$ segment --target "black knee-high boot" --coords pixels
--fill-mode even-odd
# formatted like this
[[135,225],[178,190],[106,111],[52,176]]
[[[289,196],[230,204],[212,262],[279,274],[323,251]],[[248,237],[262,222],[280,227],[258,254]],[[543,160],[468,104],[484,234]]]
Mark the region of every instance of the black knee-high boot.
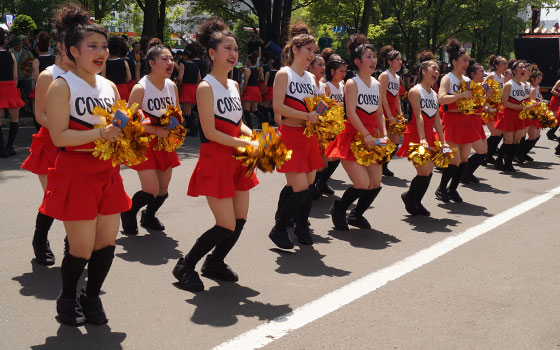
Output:
[[333,224],[336,229],[345,231],[349,230],[347,221],[346,212],[349,207],[354,201],[362,196],[366,190],[362,189],[358,189],[354,187],[349,187],[344,193],[340,200],[335,200],[331,208],[331,217]]
[[269,234],[269,238],[280,248],[285,249],[292,249],[294,246],[289,237],[286,228],[291,226],[291,222],[294,215],[301,207],[309,193],[309,189],[297,192],[293,192],[286,197],[283,204],[279,209],[277,213],[275,225]]
[[424,182],[424,178],[427,178],[427,176],[423,176],[417,175],[412,180],[408,191],[401,194],[401,198],[404,202],[406,211],[410,214],[414,216],[418,214],[417,209],[417,202],[418,194],[423,188]]
[[262,128],[262,123],[267,122],[267,118],[264,113],[263,114],[260,110],[256,110],[258,111],[252,112],[257,116],[258,122],[257,128]]
[[269,125],[274,125],[276,124],[274,118],[274,111],[272,107],[268,108],[266,108],[266,109],[268,116],[268,122],[271,124]]
[[462,198],[460,196],[457,191],[458,186],[462,177],[463,177],[465,172],[467,168],[467,162],[462,162],[457,169],[457,171],[453,174],[448,190],[448,194],[451,200],[455,202],[463,202]]
[[276,213],[275,214],[275,222],[277,222],[279,213],[285,202],[291,195],[293,192],[292,186],[284,186],[279,195],[279,196]]
[[78,301],[76,293],[77,291],[77,284],[88,260],[82,258],[78,258],[68,254],[64,256],[61,265],[62,290],[57,300],[57,306],[58,320],[62,323],[76,326],[84,323],[85,319],[82,307]]
[[3,136],[2,125],[0,125],[0,158],[7,158],[8,156],[8,154],[5,145]]
[[476,170],[482,163],[486,157],[487,154],[479,154],[475,153],[469,157],[467,164],[467,168],[463,175],[461,182],[466,184],[471,183],[479,183],[479,179],[474,176],[474,173]]
[[6,145],[6,149],[8,153],[9,156],[12,156],[16,154],[14,147],[15,140],[18,132],[19,126],[19,122],[11,122],[10,124],[8,136],[8,140]]
[[530,142],[524,137],[523,136],[520,140],[519,147],[516,148],[516,154],[514,155],[514,159],[520,164],[524,163],[525,159],[524,158],[524,154],[529,151],[527,151],[527,147],[529,146]]
[[423,181],[422,186],[419,192],[418,193],[416,200],[416,204],[417,214],[419,215],[430,216],[430,212],[423,206],[421,202],[428,188],[432,178],[433,173],[428,176],[423,176]]
[[560,126],[555,126],[557,127],[551,128],[549,129],[546,134],[548,139],[551,140],[556,140],[556,136],[555,133],[559,127]]
[[487,140],[488,149],[487,152],[486,161],[489,163],[493,164],[495,160],[494,160],[493,156],[496,152],[499,143],[502,138],[502,136],[490,136]]
[[367,229],[371,228],[371,226],[367,219],[363,215],[373,202],[380,192],[382,187],[380,187],[373,189],[365,190],[359,198],[357,203],[354,209],[353,208],[347,218],[348,224],[362,229]]
[[251,111],[247,111],[245,110],[243,111],[243,115],[245,119],[245,123],[250,129],[254,129],[253,123],[252,122]]
[[197,240],[191,249],[186,255],[184,259],[184,265],[188,267],[193,269],[200,260],[214,248],[227,239],[231,238],[235,234],[232,230],[216,225],[201,235]]
[[[385,176],[391,177],[395,175],[394,174],[391,170],[388,169],[388,162],[382,165],[382,174]],[[397,151],[396,148],[392,153],[391,155],[391,159],[393,158]]]
[[165,230],[165,226],[161,223],[159,219],[155,217],[155,214],[163,204],[168,197],[168,192],[164,195],[159,195],[152,201],[147,205],[146,209],[142,212],[141,219],[141,226],[147,229],[158,230]]
[[306,196],[304,197],[299,209],[298,210],[295,215],[295,228],[294,233],[298,239],[301,244],[308,245],[312,245],[313,241],[308,224],[308,220],[312,206],[312,191],[315,186],[313,184],[309,186]]
[[339,165],[341,160],[336,160],[334,161],[329,161],[327,166],[322,172],[317,174],[317,187],[322,193],[327,194],[334,194],[333,189],[328,186],[328,181]]
[[131,208],[129,211],[121,213],[121,220],[123,229],[123,233],[129,235],[134,235],[138,234],[138,229],[136,217],[139,210],[150,203],[155,199],[153,195],[149,193],[142,191],[138,191],[133,195]]
[[80,296],[80,304],[82,305],[84,314],[87,321],[94,324],[103,324],[108,322],[108,321],[99,296],[103,283],[111,267],[114,256],[115,246],[108,246],[92,252],[88,265],[88,278],[85,290],[83,290]]
[[459,166],[453,164],[449,164],[448,167],[443,169],[442,174],[441,180],[437,190],[435,194],[437,199],[446,203],[450,201],[449,196],[447,192],[447,186],[449,182],[457,171]]
[[523,160],[528,161],[533,161],[534,159],[530,156],[528,154],[533,148],[536,144],[540,138],[540,136],[535,139],[527,140],[525,140],[525,147],[522,152],[520,150],[520,154],[521,152],[523,156]]
[[519,144],[504,144],[503,146],[504,157],[503,155],[504,163],[503,170],[507,172],[515,172],[516,170],[513,166],[512,162],[515,156],[518,152],[519,146]]
[[201,270],[203,276],[230,282],[234,282],[238,281],[238,276],[224,261],[225,257],[231,250],[239,238],[246,221],[245,219],[236,219],[236,226],[233,235],[225,239],[214,248],[213,252],[206,257]]
[[49,266],[55,264],[55,257],[50,247],[49,242],[47,238],[50,228],[54,220],[54,218],[48,216],[38,212],[36,219],[36,223],[34,235],[32,243],[37,263]]

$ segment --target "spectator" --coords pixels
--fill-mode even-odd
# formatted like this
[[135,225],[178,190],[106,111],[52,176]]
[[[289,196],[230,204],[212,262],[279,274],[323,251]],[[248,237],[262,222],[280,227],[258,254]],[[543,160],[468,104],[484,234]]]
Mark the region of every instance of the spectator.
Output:
[[[22,98],[26,103],[26,109],[30,108],[31,104],[29,102],[29,95],[33,89],[32,84],[32,63],[35,58],[32,52],[28,48],[23,46],[21,37],[17,37],[12,40],[12,52],[13,52],[17,62],[17,66],[18,88],[20,89]],[[26,41],[29,43],[29,40]]]

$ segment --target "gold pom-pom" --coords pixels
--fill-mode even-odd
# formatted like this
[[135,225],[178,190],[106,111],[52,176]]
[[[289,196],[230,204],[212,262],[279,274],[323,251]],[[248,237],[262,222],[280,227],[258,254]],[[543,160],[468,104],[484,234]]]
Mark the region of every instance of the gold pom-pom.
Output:
[[392,153],[397,147],[394,143],[387,139],[385,144],[381,143],[376,143],[371,149],[366,143],[362,135],[358,132],[355,136],[351,144],[351,149],[356,160],[360,165],[368,166],[374,163],[382,164],[390,161]]
[[163,126],[170,134],[166,137],[158,137],[157,143],[154,147],[154,150],[164,150],[168,152],[172,152],[176,149],[180,148],[183,144],[186,136],[187,131],[182,124],[183,121],[181,109],[169,104],[165,113],[159,119],[159,126]]
[[344,111],[344,107],[340,106],[337,102],[323,95],[304,99],[308,111],[317,111],[319,114],[317,123],[306,122],[306,126],[304,132],[305,136],[310,137],[313,135],[317,135],[319,145],[322,150],[325,150],[330,143],[345,129]]
[[[105,124],[95,125],[95,128],[101,128],[111,123],[120,126],[123,132],[123,137],[116,141],[100,140],[96,140],[93,155],[102,160],[106,160],[111,159],[114,167],[121,164],[125,164],[129,166],[137,165],[148,159],[144,156],[149,145],[149,139],[146,135],[146,132],[142,124],[142,114],[138,110],[138,104],[134,104],[131,108],[126,108],[126,101],[118,100],[112,107],[111,113],[98,106],[94,107],[93,114],[105,117]],[[122,127],[123,120],[117,120],[114,122],[115,114],[120,110],[128,119],[124,127]]]
[[536,102],[531,100],[529,100],[521,102],[522,107],[524,107],[520,111],[518,115],[518,118],[522,120],[526,120],[535,119],[535,116],[533,112],[533,106],[535,106]]
[[532,108],[532,113],[535,117],[540,123],[542,128],[552,128],[556,127],[557,123],[557,119],[555,117],[553,112],[549,110],[545,102],[540,102]]
[[403,135],[406,128],[406,120],[403,115],[402,113],[394,116],[395,120],[390,122],[389,121],[388,129],[388,133],[396,135],[401,136]]
[[262,131],[253,130],[251,137],[243,136],[241,138],[249,140],[257,140],[259,144],[258,149],[255,150],[252,146],[237,147],[234,157],[242,163],[247,169],[246,176],[248,177],[252,175],[256,167],[264,172],[271,172],[276,168],[280,168],[286,161],[291,160],[292,150],[288,150],[282,141],[279,134],[277,134],[274,128],[267,123],[262,123]]
[[499,82],[493,79],[489,79],[486,83],[493,90],[493,94],[486,100],[486,104],[483,109],[481,115],[481,119],[486,123],[491,122],[496,120],[496,114],[503,110],[502,99],[502,89]]
[[425,147],[418,143],[410,143],[407,157],[409,161],[412,161],[414,166],[421,166],[426,164],[430,160],[432,155],[430,149]]
[[456,101],[457,108],[464,114],[467,115],[475,113],[479,108],[483,107],[486,101],[485,96],[485,91],[481,84],[477,83],[473,81],[461,81],[460,88],[456,95],[466,91],[470,91],[472,93],[472,97],[467,99],[460,99]]
[[443,168],[448,167],[450,161],[455,155],[458,149],[454,148],[444,148],[440,140],[436,140],[434,143],[434,147],[431,147],[432,156],[431,158],[434,163],[436,167]]

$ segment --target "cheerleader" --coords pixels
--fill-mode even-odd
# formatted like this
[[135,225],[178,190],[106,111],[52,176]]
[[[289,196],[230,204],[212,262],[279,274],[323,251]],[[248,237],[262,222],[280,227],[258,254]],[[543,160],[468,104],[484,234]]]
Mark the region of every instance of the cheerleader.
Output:
[[[528,155],[528,154],[536,144],[540,138],[541,126],[539,120],[530,119],[524,121],[526,132],[526,139],[522,139],[517,156],[517,161],[520,165],[526,161],[533,161],[534,159]],[[526,72],[529,76],[528,82],[524,85],[530,89],[530,99],[538,103],[542,101],[543,97],[540,91],[540,83],[543,77],[542,73],[536,65],[532,65]]]
[[[347,65],[345,61],[341,59],[337,54],[332,54],[326,66],[326,79],[325,94],[340,105],[344,107],[344,85],[343,81],[347,70]],[[323,169],[316,173],[315,187],[318,191],[320,193],[329,195],[334,194],[334,190],[328,185],[328,181],[340,163],[339,159],[323,157]],[[326,54],[324,49],[322,55]]]
[[316,88],[315,93],[317,96],[326,95],[326,83],[322,81],[325,76],[325,62],[322,56],[316,54],[315,57],[309,65],[307,71],[313,75],[315,79],[315,84]]
[[[468,158],[467,166],[462,178],[461,182],[465,184],[471,183],[475,184],[479,183],[479,179],[473,174],[476,170],[483,162],[487,155],[488,146],[487,145],[486,134],[483,127],[484,123],[481,118],[481,110],[465,117],[469,118],[472,124],[472,128],[478,135],[477,140],[472,143],[472,147],[476,152]],[[484,77],[484,68],[472,58],[466,72],[469,79],[474,82],[482,84]],[[485,89],[486,93],[486,98],[492,96],[493,90],[489,87]]]
[[315,171],[323,166],[320,149],[316,136],[306,137],[303,132],[306,121],[313,123],[318,122],[318,115],[316,111],[308,112],[303,99],[313,97],[316,92],[315,77],[310,73],[306,69],[315,58],[314,52],[317,48],[315,38],[309,34],[309,28],[303,24],[297,24],[292,27],[291,35],[292,39],[288,47],[289,55],[286,66],[277,73],[274,84],[273,106],[275,114],[283,117],[279,129],[286,147],[293,151],[291,159],[284,164],[278,171],[285,174],[287,183],[282,190],[279,197],[274,226],[269,234],[269,238],[281,249],[291,249],[295,246],[288,236],[287,227],[291,225],[292,218],[295,214],[295,234],[300,244],[311,245],[313,241],[308,224],[308,218],[312,205],[312,197],[311,190],[315,177]]
[[[386,117],[386,128],[388,128],[390,122],[395,122],[395,115],[402,115],[402,110],[399,96],[401,84],[401,80],[397,72],[401,71],[402,63],[402,58],[400,52],[394,49],[390,44],[381,48],[380,55],[385,61],[386,70],[380,74],[379,79],[381,90],[383,112]],[[384,163],[382,167],[384,176],[394,176],[394,173],[388,169],[388,163]],[[388,133],[389,139],[398,146],[399,140],[399,136],[394,134]]]
[[201,142],[199,159],[191,176],[187,195],[195,197],[204,195],[215,218],[215,225],[199,237],[189,252],[176,263],[173,273],[183,288],[190,291],[202,291],[204,287],[195,268],[197,262],[213,249],[212,253],[207,256],[201,270],[203,276],[234,282],[238,281],[238,275],[223,261],[237,241],[246,222],[249,203],[249,190],[259,183],[254,173],[247,178],[245,168],[233,156],[235,147],[251,145],[258,148],[258,142],[241,139],[241,135],[250,136],[252,131],[242,122],[242,106],[238,84],[227,77],[236,64],[238,56],[238,48],[237,39],[221,20],[211,19],[199,28],[196,39],[207,49],[211,62],[211,71],[197,87],[197,100],[201,124]]
[[[408,157],[409,143],[418,143],[427,148],[434,146],[435,137],[433,130],[435,127],[439,140],[444,140],[443,129],[438,108],[438,97],[432,86],[437,82],[439,74],[439,64],[430,58],[429,60],[423,60],[419,68],[418,77],[419,83],[409,90],[408,99],[412,107],[413,115],[405,130],[404,135],[403,142],[397,154],[400,157]],[[430,159],[425,165],[417,166],[413,164],[418,175],[412,179],[409,190],[401,195],[403,201],[407,212],[412,215],[419,215],[430,216],[430,212],[423,206],[421,202],[429,186],[432,176],[434,165]],[[449,147],[445,142],[442,146]]]
[[256,66],[258,58],[257,53],[251,53],[247,59],[247,67],[245,70],[242,88],[242,94],[241,99],[243,107],[243,113],[245,117],[246,124],[253,128],[251,117],[251,111],[255,114],[260,122],[265,121],[264,117],[257,109],[258,104],[262,99],[258,85],[260,81],[264,80],[263,68]]
[[[33,135],[33,140],[30,149],[30,154],[23,163],[21,168],[37,174],[44,193],[46,189],[48,169],[54,167],[58,149],[53,143],[49,132],[46,126],[47,121],[45,100],[48,88],[55,79],[67,71],[74,67],[74,63],[68,58],[64,44],[64,25],[59,21],[54,24],[59,34],[58,39],[57,46],[59,54],[57,58],[57,63],[49,66],[43,69],[36,80],[35,93],[35,118],[41,127],[38,133]],[[48,266],[55,264],[55,257],[51,249],[47,237],[54,218],[43,214],[39,211],[36,218],[35,229],[32,244],[37,263]],[[40,55],[38,58],[41,69],[45,61],[49,61],[48,56]],[[45,41],[40,38],[45,36],[39,35],[39,48],[40,52],[44,52],[44,46]]]
[[[117,141],[122,135],[120,128],[112,125],[94,129],[94,125],[105,123],[103,117],[92,114],[93,107],[99,106],[109,111],[111,106],[119,97],[117,88],[113,83],[99,75],[108,57],[106,29],[91,21],[89,12],[76,5],[64,5],[56,16],[56,21],[66,24],[65,39],[66,55],[76,64],[72,70],[62,75],[49,86],[45,102],[46,108],[47,124],[53,143],[60,148],[54,167],[49,170],[47,187],[40,210],[42,214],[63,221],[70,247],[61,264],[62,290],[57,300],[58,322],[70,325],[79,325],[86,322],[101,324],[108,322],[99,295],[100,291],[113,260],[120,213],[129,209],[130,199],[125,192],[118,167],[113,167],[110,160],[100,160],[92,155],[95,140]],[[86,264],[88,264],[88,277],[86,286],[77,298],[76,294],[78,282]]]
[[[38,57],[32,62],[32,78],[36,86],[40,73],[46,69],[46,68],[55,64],[55,55],[49,54],[50,41],[50,37],[48,33],[41,31],[38,35],[37,45],[37,49],[39,53]],[[42,124],[38,122],[36,114],[35,113],[34,122],[37,132],[41,128]],[[34,100],[36,97],[35,89],[30,93],[29,98]]]
[[183,52],[183,60],[179,65],[179,72],[178,79],[181,84],[180,102],[183,115],[190,136],[198,136],[197,124],[192,113],[193,107],[196,103],[196,91],[198,84],[201,80],[201,75],[199,66],[193,62],[193,58],[196,51],[196,44],[191,41],[186,46]]
[[[485,80],[493,80],[499,83],[502,90],[505,82],[505,75],[507,68],[507,60],[501,56],[491,55],[488,61],[488,65],[490,72]],[[490,121],[486,124],[491,134],[487,141],[487,154],[485,158],[486,163],[495,164],[495,160],[493,157],[502,138],[502,131],[495,128],[495,121]],[[501,111],[497,114],[501,114],[504,112]]]
[[131,72],[127,60],[120,57],[122,50],[122,48],[125,44],[121,36],[114,36],[108,39],[109,58],[101,74],[115,84],[119,92],[120,98],[126,101],[128,101],[130,97],[129,87],[128,83],[131,79]]
[[437,199],[446,203],[452,200],[455,202],[462,202],[462,198],[456,190],[466,169],[472,143],[478,139],[478,135],[472,126],[471,119],[458,110],[455,102],[460,99],[467,99],[472,97],[472,93],[468,91],[456,94],[459,91],[461,82],[469,79],[465,76],[469,63],[469,57],[466,51],[456,39],[450,39],[446,47],[452,69],[453,70],[442,78],[438,94],[439,103],[443,106],[443,116],[442,116],[444,136],[445,141],[452,147],[457,149],[457,153],[450,162],[449,166],[442,171],[442,177],[438,188],[435,194]]
[[[385,142],[387,137],[383,111],[380,107],[381,98],[380,93],[380,83],[372,75],[375,70],[377,60],[374,46],[369,43],[363,34],[356,34],[350,38],[348,45],[351,61],[357,69],[357,75],[346,82],[344,89],[345,107],[348,120],[346,122],[344,131],[330,144],[325,153],[327,157],[339,158],[353,185],[347,189],[340,200],[335,200],[331,209],[331,218],[336,229],[345,231],[349,230],[348,224],[361,228],[372,228],[363,214],[373,202],[381,190],[382,166],[376,163],[368,166],[360,165],[356,160],[351,149],[351,143],[358,132],[363,135],[366,145],[372,148],[376,143],[377,139]],[[349,207],[358,198],[358,203],[347,218],[345,213]],[[379,134],[374,130],[378,130]]]
[[150,125],[145,125],[146,130],[149,134],[157,136],[151,140],[146,154],[147,160],[131,168],[137,171],[141,184],[142,189],[134,194],[130,210],[121,214],[123,233],[129,235],[138,235],[138,230],[136,218],[138,211],[146,205],[146,209],[142,211],[140,223],[143,228],[164,231],[165,227],[155,215],[168,197],[168,188],[172,174],[172,169],[180,165],[176,151],[158,150],[154,149],[158,142],[158,138],[168,137],[169,131],[159,124],[160,117],[164,115],[168,105],[177,106],[179,100],[177,87],[170,79],[174,65],[171,51],[157,39],[152,39],[148,45],[148,50],[146,56],[148,67],[148,74],[142,78],[134,87],[128,102],[129,107],[136,103],[150,120]]
[[512,72],[512,79],[504,84],[502,99],[504,110],[503,114],[499,115],[495,124],[496,128],[502,131],[504,136],[504,141],[500,149],[504,159],[503,171],[515,172],[512,162],[513,158],[517,152],[521,138],[525,132],[524,121],[519,119],[519,112],[523,109],[522,102],[529,100],[529,91],[526,91],[523,81],[526,68],[524,62],[520,60],[512,61],[510,68]]
[[263,102],[262,104],[268,116],[267,120],[273,125],[274,123],[274,111],[272,106],[273,92],[273,86],[276,74],[280,70],[281,66],[281,59],[279,56],[271,58],[270,71],[266,72],[264,78],[264,82],[265,92],[263,96]]
[[[4,48],[4,40],[1,40],[0,45],[0,90],[3,92],[0,95],[0,158],[6,158],[15,155],[14,144],[18,132],[19,124],[19,108],[23,107],[25,104],[21,98],[20,93],[17,87],[18,78],[17,73],[17,61],[13,53]],[[7,144],[4,144],[2,128],[2,120],[4,116],[4,110],[7,110],[10,116],[10,125]],[[4,38],[6,34],[3,28],[0,28],[0,38]]]
[[[551,91],[552,96],[549,103],[548,108],[550,110],[553,112],[559,123],[560,121],[559,111],[560,99],[560,79],[555,84]],[[557,126],[548,130],[546,134],[549,140],[557,140],[555,133],[559,126]]]

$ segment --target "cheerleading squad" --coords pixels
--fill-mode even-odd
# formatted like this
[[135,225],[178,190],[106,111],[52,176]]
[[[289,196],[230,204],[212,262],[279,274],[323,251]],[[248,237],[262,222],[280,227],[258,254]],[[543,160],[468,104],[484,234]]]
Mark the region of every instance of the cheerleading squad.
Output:
[[[483,82],[483,68],[471,60],[457,41],[451,40],[447,46],[452,69],[441,81],[438,91],[439,67],[432,53],[424,52],[419,58],[421,62],[417,84],[408,93],[413,115],[405,127],[400,102],[402,83],[397,74],[402,65],[400,52],[386,46],[381,51],[387,68],[378,79],[373,77],[377,64],[376,50],[363,34],[353,35],[348,42],[349,62],[328,51],[316,56],[317,43],[305,25],[294,25],[285,66],[281,67],[279,58],[273,58],[268,68],[257,67],[257,57],[250,55],[242,86],[230,78],[238,59],[238,40],[221,20],[212,19],[203,24],[197,34],[198,44],[205,48],[211,64],[208,75],[193,60],[195,47],[186,47],[186,59],[177,67],[181,89],[170,79],[177,68],[170,50],[155,38],[147,45],[145,75],[132,74],[128,62],[116,58],[123,53],[119,40],[107,39],[106,29],[90,21],[90,14],[78,5],[60,6],[55,18],[60,53],[54,64],[43,68],[37,79],[35,113],[42,128],[34,137],[29,156],[21,167],[38,175],[44,191],[44,198],[37,215],[33,246],[37,263],[52,265],[56,261],[46,236],[54,219],[63,221],[66,232],[65,253],[61,265],[62,289],[56,303],[58,321],[69,325],[102,324],[108,322],[99,295],[114,258],[115,240],[121,222],[124,235],[138,235],[137,213],[142,209],[140,224],[147,229],[164,230],[165,226],[155,215],[167,198],[173,168],[180,165],[176,150],[158,147],[160,140],[169,138],[171,131],[160,122],[170,107],[182,107],[186,117],[197,106],[200,123],[200,155],[189,182],[187,194],[194,197],[205,196],[216,223],[200,236],[185,256],[178,261],[172,272],[183,289],[200,292],[205,288],[195,267],[203,257],[202,276],[233,282],[239,277],[224,261],[239,238],[247,219],[250,190],[260,182],[233,154],[238,147],[259,147],[258,141],[249,138],[252,133],[248,112],[259,112],[259,102],[267,115],[258,119],[277,123],[282,142],[293,153],[277,171],[285,175],[286,183],[279,195],[277,211],[269,237],[277,247],[288,250],[294,247],[287,230],[292,227],[300,244],[313,245],[309,220],[313,200],[323,193],[334,194],[326,182],[340,163],[352,183],[330,209],[335,229],[348,230],[350,225],[360,228],[372,227],[364,215],[380,192],[382,174],[387,172],[386,162],[395,152],[402,130],[404,136],[398,156],[411,158],[411,150],[455,149],[455,157],[448,157],[436,195],[438,200],[462,202],[457,190],[459,182],[478,182],[473,173],[484,160],[490,161],[490,140],[486,142],[481,115],[486,106],[466,116],[458,108],[459,101],[472,97],[470,91],[459,92],[462,81]],[[488,79],[495,79],[503,91],[504,112],[497,112],[495,126],[488,122],[493,137],[505,139],[498,156],[503,158],[503,170],[512,170],[513,156],[526,154],[538,138],[540,125],[528,124],[518,118],[524,100],[541,98],[538,92],[539,71],[529,71],[522,60],[511,62],[512,79],[505,83],[503,59],[495,56],[492,61],[493,72]],[[94,107],[110,112],[113,104],[126,97],[129,109],[138,104],[146,117],[145,133],[152,136],[146,151],[147,160],[131,167],[137,171],[141,187],[131,198],[125,192],[119,166],[93,156],[96,141],[117,142],[125,136],[119,126],[106,123]],[[325,147],[321,147],[317,135],[304,136],[305,126],[319,122],[319,112],[308,110],[305,100],[323,94],[346,110],[344,129]],[[406,211],[413,215],[431,215],[421,203],[432,177],[435,162],[428,158],[422,164],[411,162],[417,173],[403,197]],[[367,148],[388,148],[385,160],[364,164],[353,150],[358,137]],[[13,89],[13,70],[4,68],[5,89]],[[78,294],[78,282],[87,264],[88,278],[85,287]],[[0,51],[0,59],[9,61],[14,58]],[[527,134],[523,151],[518,150],[522,137]],[[495,92],[489,87],[485,92],[488,98]],[[348,208],[356,201],[356,206],[347,214]],[[139,80],[130,86],[131,76]]]

